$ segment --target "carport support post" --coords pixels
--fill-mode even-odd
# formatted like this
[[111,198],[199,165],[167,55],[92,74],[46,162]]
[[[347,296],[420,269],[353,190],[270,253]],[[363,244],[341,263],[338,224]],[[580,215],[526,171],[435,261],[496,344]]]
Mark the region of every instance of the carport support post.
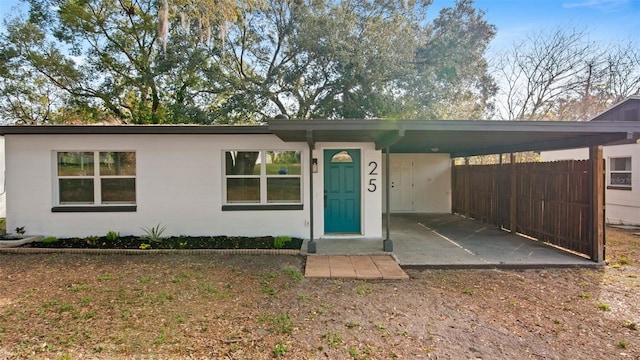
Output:
[[516,157],[514,153],[510,153],[510,202],[509,206],[510,210],[510,220],[509,218],[510,226],[510,233],[516,233],[517,229],[517,184],[516,161]]
[[307,247],[307,253],[317,253],[317,245],[314,239],[314,200],[313,177],[314,179],[313,151],[315,148],[315,142],[313,138],[313,134],[312,130],[308,130],[306,135],[309,151],[308,161],[309,179],[310,177],[309,184],[309,211],[310,215],[309,224],[310,230],[309,228],[310,238]]
[[598,262],[604,261],[604,248],[605,244],[604,233],[605,212],[604,195],[604,169],[603,150],[602,146],[593,146],[589,148],[589,158],[592,172],[591,189],[591,232],[591,260]]
[[390,172],[390,148],[387,144],[385,151],[385,179],[386,185],[385,189],[386,205],[386,237],[383,243],[383,250],[386,252],[393,252],[393,242],[390,238]]

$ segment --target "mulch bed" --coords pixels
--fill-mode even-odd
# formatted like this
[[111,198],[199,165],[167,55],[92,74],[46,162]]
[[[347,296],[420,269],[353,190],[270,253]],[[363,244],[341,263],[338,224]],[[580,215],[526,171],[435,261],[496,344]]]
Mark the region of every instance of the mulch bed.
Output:
[[292,238],[280,247],[275,247],[275,238],[270,236],[262,237],[242,237],[220,236],[200,236],[196,237],[186,236],[170,237],[164,238],[160,241],[151,241],[147,238],[128,236],[122,236],[115,240],[104,237],[80,238],[61,238],[51,242],[36,242],[25,245],[22,247],[41,248],[72,248],[95,249],[274,249],[278,248],[283,249],[292,249],[296,250],[300,249],[303,240],[298,238]]

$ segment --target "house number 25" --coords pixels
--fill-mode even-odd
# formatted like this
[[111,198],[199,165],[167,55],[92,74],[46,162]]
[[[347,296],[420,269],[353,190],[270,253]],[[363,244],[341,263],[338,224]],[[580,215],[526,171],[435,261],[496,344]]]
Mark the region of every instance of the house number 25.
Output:
[[374,192],[378,189],[377,188],[376,182],[377,178],[374,178],[378,175],[377,170],[378,165],[376,161],[372,161],[368,163],[369,169],[369,175],[375,177],[369,179],[368,186],[367,190],[370,192]]

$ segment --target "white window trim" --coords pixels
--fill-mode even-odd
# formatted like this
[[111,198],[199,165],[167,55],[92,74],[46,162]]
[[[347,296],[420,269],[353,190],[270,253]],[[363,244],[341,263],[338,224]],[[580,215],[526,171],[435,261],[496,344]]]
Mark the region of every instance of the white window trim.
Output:
[[[303,176],[305,167],[304,160],[304,152],[300,149],[289,149],[270,148],[266,149],[227,149],[223,150],[221,155],[222,159],[222,201],[223,207],[236,207],[240,208],[243,206],[258,206],[262,207],[277,206],[302,206],[304,197],[304,178]],[[266,153],[271,151],[278,152],[283,152],[287,151],[294,152],[300,152],[301,173],[298,175],[266,175]],[[227,178],[259,178],[260,186],[260,198],[259,202],[227,202]],[[260,175],[226,175],[226,152],[258,152],[260,161]],[[268,202],[267,181],[270,178],[300,178],[300,201],[296,202],[276,201],[278,202]]]
[[[54,211],[64,208],[72,208],[72,209],[85,207],[88,208],[120,208],[135,207],[137,204],[137,152],[134,150],[56,150],[52,152],[53,192],[53,197]],[[94,200],[93,203],[68,203],[60,204],[59,179],[93,179]],[[89,176],[58,176],[58,153],[93,153],[94,164],[93,175]],[[136,186],[136,202],[102,203],[101,183],[101,179],[114,179],[112,178],[123,179],[134,179]],[[100,154],[106,152],[118,152],[116,153],[127,152],[134,153],[136,157],[136,175],[100,175]]]
[[629,159],[631,165],[632,163],[632,155],[626,156],[617,156],[609,157],[607,163],[608,174],[607,179],[607,188],[610,189],[628,190],[632,190],[632,184],[627,185],[623,184],[611,184],[611,178],[612,174],[630,174],[632,181],[633,177],[632,172],[633,168],[626,170],[613,170],[611,164],[613,160],[618,159]]

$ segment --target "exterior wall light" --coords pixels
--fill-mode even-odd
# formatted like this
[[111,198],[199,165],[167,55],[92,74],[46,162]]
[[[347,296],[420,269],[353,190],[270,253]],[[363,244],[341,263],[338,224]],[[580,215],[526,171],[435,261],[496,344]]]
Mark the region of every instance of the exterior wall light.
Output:
[[312,171],[313,173],[317,173],[318,171],[318,160],[317,158],[313,158],[312,161]]

